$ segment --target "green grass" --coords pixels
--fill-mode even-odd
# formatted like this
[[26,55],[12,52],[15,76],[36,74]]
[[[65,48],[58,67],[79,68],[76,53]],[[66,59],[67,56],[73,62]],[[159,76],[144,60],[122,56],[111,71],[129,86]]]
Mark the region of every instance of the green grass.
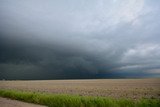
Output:
[[136,101],[129,99],[116,99],[101,97],[96,97],[82,96],[74,95],[56,94],[43,93],[35,92],[18,91],[14,90],[0,90],[0,96],[23,101],[26,102],[34,103],[44,105],[51,107],[160,107],[160,99],[143,99]]

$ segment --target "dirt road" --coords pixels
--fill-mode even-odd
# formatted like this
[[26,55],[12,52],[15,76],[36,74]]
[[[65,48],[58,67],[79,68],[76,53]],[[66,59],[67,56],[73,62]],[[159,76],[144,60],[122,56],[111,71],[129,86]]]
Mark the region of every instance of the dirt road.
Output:
[[23,102],[15,100],[13,100],[5,98],[0,97],[0,107],[44,107],[46,106],[39,105],[28,103]]

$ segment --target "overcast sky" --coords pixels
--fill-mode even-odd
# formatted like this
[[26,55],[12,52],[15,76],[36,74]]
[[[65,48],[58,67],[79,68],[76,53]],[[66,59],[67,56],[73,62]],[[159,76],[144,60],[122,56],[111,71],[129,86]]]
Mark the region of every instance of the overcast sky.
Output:
[[160,77],[160,0],[0,0],[0,79],[60,79],[83,78],[123,78],[146,77]]

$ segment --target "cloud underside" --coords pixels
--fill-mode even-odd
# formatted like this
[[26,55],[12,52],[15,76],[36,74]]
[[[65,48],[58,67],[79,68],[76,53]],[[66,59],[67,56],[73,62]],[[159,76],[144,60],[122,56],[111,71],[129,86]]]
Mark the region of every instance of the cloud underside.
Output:
[[109,1],[101,0],[97,1],[91,0],[86,1],[81,0],[76,2],[71,0],[67,2],[65,1],[55,1],[49,0],[45,2],[41,0],[37,2],[33,0],[24,1],[26,0],[17,1],[19,0],[10,1],[12,0],[2,0],[0,4],[0,54],[0,79],[60,79],[83,78],[114,78],[147,77],[160,77],[160,30],[160,15],[158,14],[160,10],[159,6],[160,2],[152,0],[134,0],[130,1],[126,0],[122,1],[118,0],[107,0]]

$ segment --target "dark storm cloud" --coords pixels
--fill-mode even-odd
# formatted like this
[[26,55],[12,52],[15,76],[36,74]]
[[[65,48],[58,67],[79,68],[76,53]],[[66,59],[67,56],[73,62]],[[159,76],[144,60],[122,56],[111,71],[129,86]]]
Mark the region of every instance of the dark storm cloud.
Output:
[[159,32],[160,24],[160,15],[158,14],[160,11],[159,2],[154,0],[134,0],[130,1],[126,0],[122,1],[118,0],[107,0],[109,1],[101,0],[97,1],[93,0],[84,1],[86,0],[76,1],[72,0],[66,1],[55,1],[49,0],[44,2],[43,0],[13,0],[1,0],[0,7],[0,78],[13,79],[51,79],[74,78],[107,78],[130,77],[160,76],[160,47],[160,30]]

